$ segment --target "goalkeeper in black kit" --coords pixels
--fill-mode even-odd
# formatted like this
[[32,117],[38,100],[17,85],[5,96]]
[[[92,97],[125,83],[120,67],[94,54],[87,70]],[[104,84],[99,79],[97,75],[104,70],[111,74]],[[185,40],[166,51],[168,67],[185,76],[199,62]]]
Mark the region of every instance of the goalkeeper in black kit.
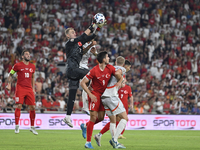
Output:
[[73,125],[71,121],[71,112],[72,114],[75,99],[77,90],[79,86],[79,80],[83,78],[89,71],[88,69],[79,68],[79,65],[83,55],[86,53],[88,49],[94,45],[92,43],[87,49],[83,49],[83,45],[87,42],[91,41],[92,40],[96,37],[96,31],[99,31],[100,29],[106,22],[105,22],[102,24],[98,24],[94,23],[96,22],[94,18],[93,21],[91,25],[89,27],[81,36],[77,37],[76,38],[76,33],[74,29],[72,28],[68,28],[65,30],[65,34],[68,40],[65,45],[65,51],[67,58],[67,72],[66,72],[68,80],[69,80],[69,96],[67,104],[67,112],[66,116],[63,120],[69,127],[73,128]]

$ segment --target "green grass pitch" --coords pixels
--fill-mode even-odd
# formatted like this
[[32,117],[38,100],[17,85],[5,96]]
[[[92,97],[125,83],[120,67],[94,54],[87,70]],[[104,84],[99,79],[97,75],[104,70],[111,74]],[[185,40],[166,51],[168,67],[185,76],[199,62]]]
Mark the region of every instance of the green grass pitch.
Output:
[[[20,134],[15,134],[13,130],[0,130],[0,150],[85,150],[84,145],[86,140],[82,138],[81,130],[37,130],[39,134],[34,136],[30,131],[26,130],[20,130]],[[127,150],[195,150],[200,149],[200,131],[190,131],[186,130],[182,131],[155,131],[133,130],[126,130],[124,136],[128,139],[119,139],[120,144],[121,143],[125,145]],[[95,141],[92,137],[92,144],[95,149],[109,150],[113,149],[109,143],[110,138],[111,140],[110,132],[106,132],[101,139],[102,146],[100,147],[97,146]],[[94,130],[93,135],[99,132],[98,130]]]

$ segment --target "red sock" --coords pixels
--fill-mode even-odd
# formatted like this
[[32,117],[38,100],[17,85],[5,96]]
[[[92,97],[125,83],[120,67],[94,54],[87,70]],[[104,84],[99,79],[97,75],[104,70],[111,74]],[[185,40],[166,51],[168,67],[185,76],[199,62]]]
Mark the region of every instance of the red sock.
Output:
[[87,142],[91,142],[92,132],[93,132],[94,122],[89,121],[87,127]]
[[30,116],[31,126],[34,126],[35,118],[35,110],[30,110]]
[[21,112],[21,109],[16,108],[15,111],[15,125],[18,125],[19,123],[20,116]]
[[123,134],[125,130],[125,128],[121,133],[122,136]]
[[120,122],[116,121],[116,128],[117,126],[119,123]]
[[110,126],[110,122],[108,122],[103,128],[100,132],[102,135],[109,130]]
[[[97,118],[94,124],[96,124],[100,122],[102,122],[97,119],[99,118]],[[87,121],[86,126],[88,126],[89,121],[88,123]]]
[[96,125],[97,123],[102,122],[98,120],[98,117],[95,122]]

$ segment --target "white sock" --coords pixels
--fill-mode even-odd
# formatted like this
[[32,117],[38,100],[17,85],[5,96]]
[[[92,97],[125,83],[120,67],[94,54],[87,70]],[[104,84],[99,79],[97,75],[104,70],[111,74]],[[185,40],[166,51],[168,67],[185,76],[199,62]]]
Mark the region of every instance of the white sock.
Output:
[[101,133],[97,133],[99,134],[97,135],[101,137],[103,135]]
[[70,118],[72,116],[70,115],[66,115],[66,118]]
[[123,130],[125,129],[127,121],[125,119],[121,119],[118,125],[114,136],[114,139],[116,142],[118,138]]
[[84,128],[87,128],[87,126],[84,122]]
[[110,123],[110,131],[112,138],[113,138],[116,132],[116,123]]

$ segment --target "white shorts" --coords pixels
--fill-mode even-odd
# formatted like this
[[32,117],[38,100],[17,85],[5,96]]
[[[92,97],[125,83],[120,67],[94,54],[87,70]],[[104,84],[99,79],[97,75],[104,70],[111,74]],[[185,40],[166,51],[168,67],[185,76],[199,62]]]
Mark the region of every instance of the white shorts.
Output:
[[101,99],[105,109],[106,113],[108,116],[117,115],[121,113],[126,111],[123,104],[119,98],[118,96],[113,96],[109,97],[106,97],[105,99],[105,97]]

